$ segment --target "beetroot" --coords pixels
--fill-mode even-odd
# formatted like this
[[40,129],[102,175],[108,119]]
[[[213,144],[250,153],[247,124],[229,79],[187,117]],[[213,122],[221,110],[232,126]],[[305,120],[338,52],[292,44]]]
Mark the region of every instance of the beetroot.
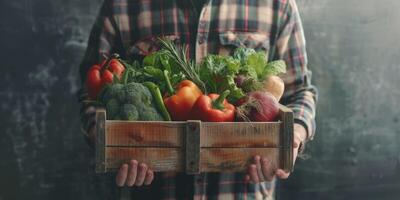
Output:
[[244,119],[245,121],[266,122],[275,121],[279,113],[279,104],[275,97],[271,93],[263,91],[257,91],[253,92],[250,92],[247,97],[245,103],[237,109],[237,113],[238,117]]

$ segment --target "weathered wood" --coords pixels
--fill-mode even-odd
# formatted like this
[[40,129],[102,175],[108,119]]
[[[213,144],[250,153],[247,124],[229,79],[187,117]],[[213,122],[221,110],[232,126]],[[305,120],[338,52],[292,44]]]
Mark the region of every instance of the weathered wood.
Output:
[[96,121],[96,125],[95,130],[96,128],[95,145],[95,162],[96,166],[95,169],[96,173],[105,173],[107,169],[106,167],[105,158],[105,138],[106,130],[105,132],[106,120],[106,111],[103,109],[99,109],[95,111],[97,112],[95,117]]
[[199,174],[200,172],[200,147],[201,139],[200,135],[202,131],[201,121],[188,121],[187,124],[186,131],[185,152],[185,169],[187,174]]
[[[107,121],[107,134],[106,136],[107,146],[115,146],[158,147],[181,147],[185,145],[183,143],[186,124],[185,122],[135,122],[113,121]],[[280,126],[281,122],[262,123],[252,122],[217,123],[205,122],[200,124],[204,130],[201,134],[201,147],[279,147],[280,141]]]
[[186,122],[153,122],[111,121],[107,121],[107,127],[106,146],[117,146],[126,147],[130,146],[143,147],[182,147],[184,142],[184,137],[183,136],[186,130]]
[[249,148],[260,147],[279,147],[280,143],[280,127],[281,122],[262,123],[252,122],[242,122],[220,123],[214,123],[206,122],[202,124],[203,131],[201,133],[201,147],[234,147],[241,148],[245,147]]
[[280,160],[281,162],[279,167],[286,171],[289,172],[293,171],[293,138],[294,140],[293,131],[293,125],[294,121],[293,114],[292,110],[282,105],[280,107],[280,120],[284,123],[281,123],[280,140],[280,144],[282,144],[281,148],[280,149]]
[[107,168],[115,170],[125,163],[129,163],[130,160],[135,159],[139,162],[145,163],[153,170],[157,172],[162,171],[182,171],[184,166],[183,155],[183,149],[177,148],[152,148],[134,147],[136,148],[128,147],[106,147],[106,160]]
[[114,170],[133,159],[146,163],[155,171],[162,171],[181,172],[185,171],[189,174],[194,174],[202,172],[243,172],[248,165],[248,161],[256,155],[269,158],[274,166],[289,171],[293,171],[293,114],[291,110],[281,105],[278,122],[238,122],[218,123],[194,121],[182,122],[139,122],[106,120],[106,114],[104,110],[98,110],[96,114],[97,123],[96,128],[97,133],[96,144],[96,171],[101,173]]
[[[106,150],[106,163],[108,171],[114,171],[119,168],[122,164],[127,163],[132,159],[136,159],[140,162],[146,163],[153,170],[157,172],[167,171],[180,172],[184,170],[183,150],[178,148],[142,148],[134,147],[136,148],[128,147],[108,147]],[[259,155],[270,159],[272,164],[276,166],[279,164],[279,156],[280,150],[277,148],[201,148],[200,152],[199,171],[204,172],[237,172],[241,171],[244,172],[247,168],[248,164],[255,155]]]
[[262,157],[266,157],[271,160],[272,165],[277,166],[279,163],[279,153],[280,153],[278,148],[201,148],[201,172],[245,172],[249,163],[255,155],[259,155]]

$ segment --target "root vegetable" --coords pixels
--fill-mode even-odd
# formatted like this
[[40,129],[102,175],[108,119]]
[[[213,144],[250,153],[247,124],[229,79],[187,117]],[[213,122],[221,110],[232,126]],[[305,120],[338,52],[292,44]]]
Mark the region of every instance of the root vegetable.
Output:
[[248,94],[248,96],[244,104],[237,108],[237,113],[238,117],[246,121],[265,122],[275,121],[279,113],[279,104],[275,97],[271,93],[263,91],[256,91]]
[[276,99],[279,103],[279,101],[282,96],[284,92],[284,83],[282,79],[280,77],[276,76],[268,76],[264,82],[264,90],[272,94]]

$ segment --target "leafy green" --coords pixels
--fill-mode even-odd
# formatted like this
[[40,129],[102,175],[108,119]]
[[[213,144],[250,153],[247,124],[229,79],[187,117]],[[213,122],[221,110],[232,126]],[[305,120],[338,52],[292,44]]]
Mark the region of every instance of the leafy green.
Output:
[[234,79],[240,68],[240,61],[231,57],[226,57],[218,55],[210,55],[205,58],[200,69],[200,76],[204,83],[205,82],[207,87],[207,91],[211,93],[217,93],[219,94],[226,90],[230,90],[232,92],[228,95],[227,99],[231,101],[235,101],[243,97],[244,95],[243,91],[239,88],[237,86]]
[[264,75],[265,66],[266,66],[268,61],[267,60],[265,53],[261,52],[257,52],[249,55],[246,59],[246,65],[252,68],[253,68],[257,75],[257,78],[260,79],[264,79],[265,76]]
[[[233,56],[207,55],[204,59],[200,68],[200,77],[206,84],[207,91],[220,94],[226,90],[230,90],[231,92],[227,98],[229,101],[234,102],[245,96],[245,93],[263,89],[263,82],[266,77],[270,75],[275,75],[285,72],[286,66],[284,61],[276,61],[268,63],[268,58],[264,52],[257,52],[253,49],[243,47],[239,47],[234,51]],[[234,79],[239,76],[244,76],[244,81],[238,86]]]
[[168,71],[170,80],[172,85],[176,85],[180,82],[185,78],[184,74],[179,66],[169,51],[165,49],[160,50],[155,52],[145,57],[143,61],[143,66],[142,72],[146,77],[139,82],[144,82],[148,81],[153,82],[157,82],[160,89],[162,93],[165,93],[168,89],[165,78],[163,73],[165,70]]
[[284,61],[280,60],[269,62],[267,57],[264,52],[257,52],[252,49],[244,48],[242,47],[235,50],[233,57],[241,60],[242,65],[240,69],[240,74],[245,75],[254,81],[257,80],[262,81],[268,76],[273,75],[277,75],[281,73],[286,73],[286,65]]
[[286,63],[282,60],[276,60],[278,61],[269,62],[266,66],[263,73],[265,76],[276,75],[280,74],[281,73],[286,73]]
[[242,65],[246,61],[248,56],[252,54],[256,53],[256,51],[254,49],[242,47],[237,48],[234,52],[233,57],[233,58],[239,60],[243,62]]
[[146,75],[150,77],[155,79],[162,80],[163,78],[163,71],[159,68],[157,68],[153,66],[145,66],[143,69]]

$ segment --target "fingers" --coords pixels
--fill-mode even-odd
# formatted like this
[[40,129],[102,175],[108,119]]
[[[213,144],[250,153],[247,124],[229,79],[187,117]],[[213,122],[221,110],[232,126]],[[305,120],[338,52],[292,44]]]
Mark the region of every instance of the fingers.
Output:
[[274,177],[274,172],[273,167],[271,163],[267,158],[264,158],[260,161],[262,162],[262,166],[261,171],[262,169],[262,174],[263,174],[267,182],[268,181],[272,181]]
[[258,181],[261,182],[265,181],[264,175],[261,168],[260,156],[256,155],[254,158],[254,162],[256,166],[257,174],[258,177]]
[[149,169],[147,165],[143,163],[139,164],[136,160],[130,160],[129,165],[127,164],[123,164],[120,168],[117,174],[116,179],[116,184],[121,187],[125,185],[129,187],[135,186],[150,185],[154,178],[154,173],[153,171]]
[[144,185],[150,185],[154,178],[154,174],[152,170],[148,170],[144,181]]
[[147,170],[147,165],[143,163],[142,162],[139,166],[137,178],[135,182],[135,185],[138,186],[142,186],[144,182],[146,176]]
[[251,181],[251,179],[249,175],[247,173],[244,178],[244,181],[247,182]]
[[262,158],[258,155],[254,157],[253,162],[253,163],[249,165],[248,170],[248,174],[244,177],[245,181],[250,181],[256,183],[266,181],[272,181],[276,175],[275,172],[274,166],[269,159],[265,158],[260,159]]
[[119,170],[116,177],[116,184],[121,187],[124,186],[125,182],[127,178],[128,172],[128,166],[127,164],[123,164]]
[[251,181],[254,183],[258,183],[259,181],[257,170],[257,168],[255,164],[251,164],[248,169],[248,174],[250,178],[250,182]]
[[281,179],[287,179],[289,177],[290,173],[287,173],[281,169],[278,169],[276,172],[276,176]]
[[135,183],[137,175],[137,170],[138,162],[135,160],[131,160],[129,165],[130,165],[128,176],[126,183],[127,186],[132,187]]

